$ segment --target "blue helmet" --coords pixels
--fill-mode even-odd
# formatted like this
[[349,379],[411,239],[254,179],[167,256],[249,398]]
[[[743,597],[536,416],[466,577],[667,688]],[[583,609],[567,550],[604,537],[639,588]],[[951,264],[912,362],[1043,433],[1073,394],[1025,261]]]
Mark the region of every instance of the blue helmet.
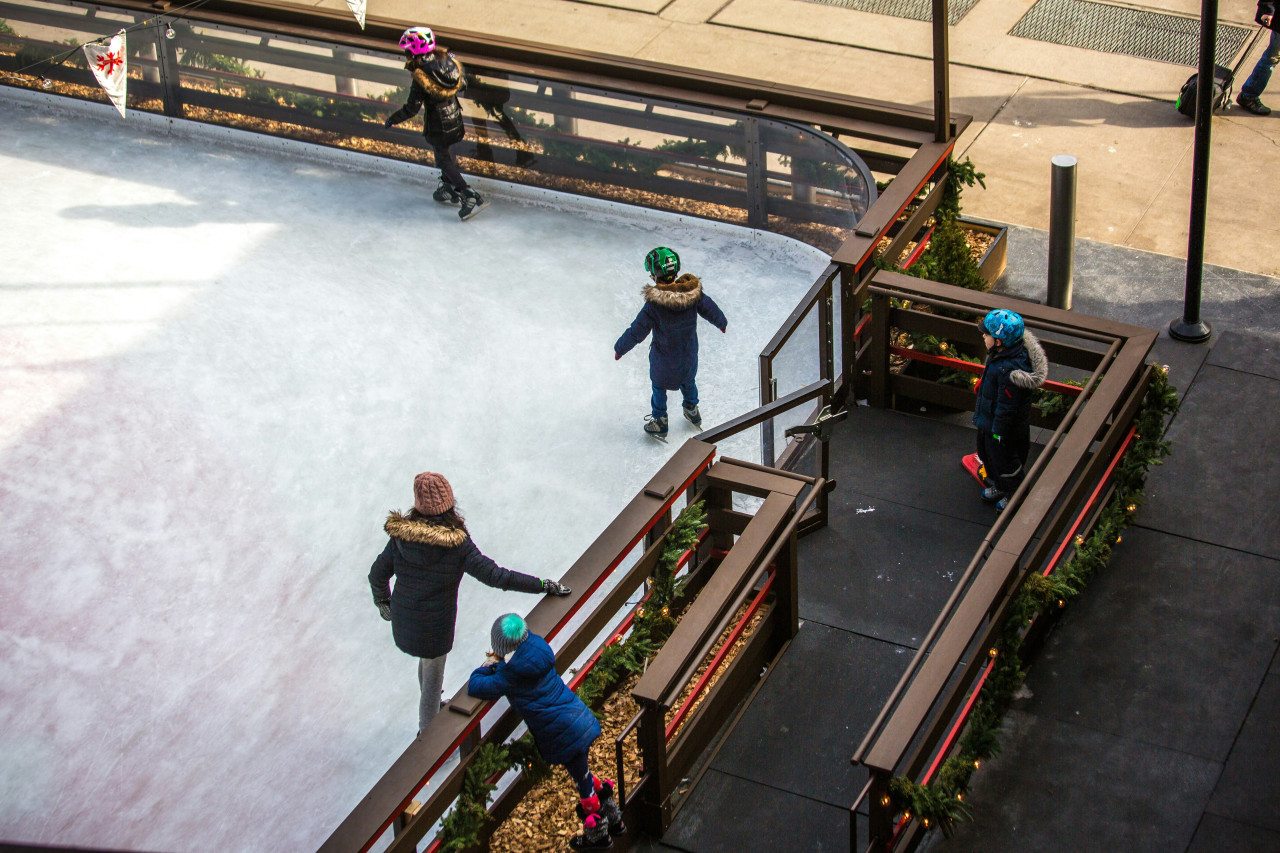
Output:
[[981,325],[984,330],[1006,347],[1011,346],[1022,340],[1026,326],[1021,316],[1014,312],[1004,309],[995,309],[987,314],[983,319]]

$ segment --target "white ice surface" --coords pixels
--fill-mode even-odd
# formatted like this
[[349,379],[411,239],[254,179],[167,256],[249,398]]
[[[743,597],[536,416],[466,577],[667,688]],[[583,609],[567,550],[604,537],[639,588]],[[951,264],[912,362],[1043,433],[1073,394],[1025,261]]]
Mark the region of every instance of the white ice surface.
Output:
[[[371,602],[366,571],[385,541],[386,511],[411,505],[411,477],[424,468],[448,475],[479,547],[503,566],[558,577],[692,431],[671,394],[672,441],[662,446],[640,432],[649,397],[646,347],[615,363],[611,346],[639,309],[643,254],[655,244],[673,245],[729,317],[727,336],[703,322],[699,383],[707,426],[749,410],[757,403],[757,354],[827,261],[823,253],[785,239],[676,216],[481,183],[495,203],[470,224],[429,199],[435,171],[266,142],[256,149],[198,130],[170,135],[164,121],[0,90],[0,554],[0,840],[159,850],[314,850],[405,747],[417,728],[415,661],[397,650]],[[451,696],[484,652],[491,619],[508,609],[526,613],[536,599],[466,581],[445,686]],[[755,433],[722,446],[721,454],[758,459]]]

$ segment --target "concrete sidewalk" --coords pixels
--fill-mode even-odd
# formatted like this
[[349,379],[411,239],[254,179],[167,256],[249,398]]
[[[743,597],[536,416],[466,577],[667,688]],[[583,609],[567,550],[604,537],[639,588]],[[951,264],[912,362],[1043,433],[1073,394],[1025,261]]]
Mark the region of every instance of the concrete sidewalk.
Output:
[[[1185,258],[1189,217],[1193,127],[1171,104],[1193,67],[1008,35],[1031,5],[1030,0],[979,0],[950,30],[952,109],[975,118],[956,149],[987,174],[986,187],[967,190],[963,204],[969,216],[1047,230],[1050,157],[1066,152],[1079,158],[1077,237]],[[567,0],[445,0],[426,8],[411,0],[369,0],[371,18],[481,32],[927,107],[932,107],[931,35],[929,23],[803,0],[616,0],[610,3]],[[1206,262],[1274,277],[1280,274],[1280,223],[1264,207],[1280,180],[1280,111],[1260,118],[1233,107],[1214,120]],[[1223,0],[1220,22],[1253,29],[1254,2]],[[1195,17],[1200,9],[1195,0],[1166,0],[1144,8]],[[1264,36],[1241,58],[1241,83],[1267,42]],[[1194,52],[1198,39],[1196,20],[1188,20],[1180,45]],[[345,10],[344,0],[321,0],[313,6]],[[1280,108],[1280,82],[1270,100]],[[1166,284],[1179,293],[1181,275]]]

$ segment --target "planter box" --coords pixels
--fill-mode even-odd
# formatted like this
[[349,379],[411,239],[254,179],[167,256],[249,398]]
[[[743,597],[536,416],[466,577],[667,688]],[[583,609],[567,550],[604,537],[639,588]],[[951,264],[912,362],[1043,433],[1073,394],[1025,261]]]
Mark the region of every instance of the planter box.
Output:
[[1005,272],[1007,258],[1007,241],[1008,227],[980,220],[973,220],[961,218],[958,223],[966,230],[992,235],[992,242],[984,253],[979,262],[979,272],[990,289]]

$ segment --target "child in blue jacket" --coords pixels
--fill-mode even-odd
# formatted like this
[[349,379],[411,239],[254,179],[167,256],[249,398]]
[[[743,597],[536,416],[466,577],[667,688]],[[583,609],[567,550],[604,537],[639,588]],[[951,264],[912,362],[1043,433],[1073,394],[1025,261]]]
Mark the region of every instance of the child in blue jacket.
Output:
[[980,324],[989,354],[978,388],[973,422],[977,428],[977,453],[986,470],[988,486],[982,493],[983,500],[995,503],[998,510],[1004,510],[1009,497],[1023,481],[1030,445],[1030,420],[1033,391],[1047,379],[1048,366],[1047,357],[1035,337],[1027,331],[1021,315],[1005,309],[997,309],[986,314]]
[[648,252],[644,266],[654,282],[643,289],[645,304],[631,325],[615,343],[615,359],[619,359],[653,332],[653,340],[650,350],[650,373],[652,386],[651,415],[646,417],[645,432],[664,441],[668,432],[667,391],[678,389],[682,392],[684,416],[697,428],[702,428],[695,381],[698,359],[697,316],[701,316],[723,332],[727,330],[727,320],[715,302],[703,292],[700,279],[688,273],[679,276],[680,263],[678,255],[669,248],[659,247]]
[[505,614],[495,621],[491,630],[492,649],[486,656],[486,664],[473,671],[468,683],[468,693],[473,697],[488,700],[507,697],[512,707],[526,723],[541,756],[550,764],[562,764],[575,783],[581,800],[578,811],[584,823],[583,833],[570,840],[573,850],[598,850],[612,846],[611,836],[625,832],[621,811],[613,795],[612,782],[595,777],[588,768],[589,747],[602,732],[599,722],[590,710],[564,683],[556,670],[554,653],[543,638],[528,632],[525,621],[516,614]]

